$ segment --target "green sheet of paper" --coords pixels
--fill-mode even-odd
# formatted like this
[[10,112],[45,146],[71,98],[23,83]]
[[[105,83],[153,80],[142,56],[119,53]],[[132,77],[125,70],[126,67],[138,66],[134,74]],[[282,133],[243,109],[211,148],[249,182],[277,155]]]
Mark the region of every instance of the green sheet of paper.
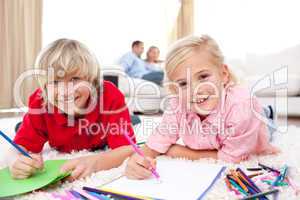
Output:
[[71,174],[69,173],[60,173],[60,167],[67,161],[65,160],[49,160],[44,162],[44,169],[38,172],[29,178],[28,179],[16,180],[11,177],[10,173],[8,168],[1,169],[0,172],[0,198],[2,197],[6,197],[13,196],[33,191],[37,189],[39,189],[48,185],[56,182],[64,178],[69,175]]

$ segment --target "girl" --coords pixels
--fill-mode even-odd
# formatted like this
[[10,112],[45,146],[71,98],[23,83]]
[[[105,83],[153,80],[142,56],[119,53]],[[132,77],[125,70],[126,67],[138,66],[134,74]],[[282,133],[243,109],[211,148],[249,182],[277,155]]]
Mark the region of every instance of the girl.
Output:
[[[169,87],[174,97],[169,99],[169,107],[165,112],[160,124],[149,138],[143,149],[144,153],[148,158],[145,159],[139,155],[135,154],[129,159],[125,173],[127,177],[134,179],[143,179],[151,176],[150,168],[156,164],[154,158],[161,154],[165,154],[174,157],[185,157],[190,159],[211,158],[237,163],[248,158],[251,154],[270,153],[274,153],[278,150],[269,143],[269,135],[266,124],[259,117],[263,111],[256,98],[251,98],[250,93],[244,88],[237,85],[233,75],[225,64],[223,56],[216,42],[210,36],[204,35],[200,37],[191,36],[178,41],[171,49],[166,58],[166,65],[165,65],[167,77],[171,82]],[[180,137],[185,145],[185,147],[176,143]]]
[[70,180],[85,177],[96,171],[108,169],[115,167],[121,164],[125,158],[129,156],[132,152],[125,137],[120,134],[120,130],[125,128],[132,137],[135,137],[132,129],[128,110],[125,104],[124,97],[118,89],[112,84],[108,82],[99,82],[99,65],[96,59],[84,45],[75,40],[63,39],[59,39],[51,44],[44,50],[40,54],[36,62],[36,66],[42,70],[43,76],[39,77],[40,88],[35,91],[29,99],[29,111],[24,117],[22,124],[16,134],[14,141],[27,151],[28,151],[33,159],[28,158],[22,155],[18,155],[17,159],[10,165],[10,171],[12,176],[17,179],[23,179],[30,176],[43,167],[43,161],[41,152],[45,143],[48,142],[50,146],[61,152],[69,152],[83,150],[83,149],[92,150],[100,149],[107,144],[112,150],[97,155],[85,156],[66,162],[62,167],[62,171],[72,171]]

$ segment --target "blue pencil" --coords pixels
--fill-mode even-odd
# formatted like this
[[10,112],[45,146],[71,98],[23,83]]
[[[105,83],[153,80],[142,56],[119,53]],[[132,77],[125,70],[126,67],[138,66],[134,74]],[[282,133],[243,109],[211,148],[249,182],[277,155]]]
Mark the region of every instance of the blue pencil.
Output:
[[144,198],[135,197],[131,197],[126,195],[112,192],[108,191],[103,191],[105,190],[98,189],[87,187],[83,187],[83,191],[84,190],[88,192],[92,192],[104,195],[110,195],[114,197],[115,198],[117,198],[129,200],[143,200]]
[[280,180],[281,179],[281,175],[277,176],[275,180],[271,185],[272,187],[277,186],[277,184]]
[[15,143],[6,135],[1,131],[0,130],[0,135],[9,143],[14,147],[21,153],[25,156],[30,157],[28,158],[32,158],[28,153],[21,148]]
[[256,198],[260,198],[259,197],[268,195],[272,194],[276,193],[275,194],[279,192],[279,190],[277,189],[273,189],[275,190],[272,190],[265,192],[258,193],[253,195],[242,198],[241,200],[252,200]]
[[100,199],[101,200],[110,200],[112,199],[108,197],[104,195],[103,195],[93,192],[86,191],[88,192],[88,193]]

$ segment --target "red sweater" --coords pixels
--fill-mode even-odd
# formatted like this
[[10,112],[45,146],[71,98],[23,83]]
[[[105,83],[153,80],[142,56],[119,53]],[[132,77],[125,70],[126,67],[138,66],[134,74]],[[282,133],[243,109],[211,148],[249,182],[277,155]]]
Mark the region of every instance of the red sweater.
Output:
[[[42,92],[41,89],[37,89],[29,98],[29,111],[24,117],[23,121],[14,139],[17,144],[21,145],[33,153],[38,153],[42,151],[44,144],[48,141],[50,146],[62,152],[70,152],[74,150],[92,149],[99,148],[107,144],[112,149],[129,144],[125,137],[122,134],[122,130],[126,129],[130,136],[134,137],[134,133],[131,124],[130,117],[123,94],[110,82],[104,81],[103,84],[103,90],[99,96],[99,99],[95,108],[84,116],[79,119],[75,119],[73,126],[68,125],[68,119],[66,115],[59,111],[57,107],[54,107],[52,113],[43,104]],[[32,113],[33,109],[39,109],[43,111],[38,114]],[[108,111],[116,111],[114,112],[106,112]]]

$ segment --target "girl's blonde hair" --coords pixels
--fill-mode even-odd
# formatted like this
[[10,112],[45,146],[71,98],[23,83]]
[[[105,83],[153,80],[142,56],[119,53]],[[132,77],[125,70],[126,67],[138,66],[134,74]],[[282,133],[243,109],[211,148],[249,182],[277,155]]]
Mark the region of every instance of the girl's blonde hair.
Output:
[[[195,52],[200,50],[204,50],[210,53],[213,58],[215,63],[219,65],[224,63],[224,57],[218,45],[214,39],[207,35],[203,35],[201,36],[189,36],[176,41],[169,51],[166,57],[166,62],[165,66],[166,74],[168,78],[169,79],[178,66],[184,62],[187,59]],[[236,83],[237,83],[237,80],[233,73],[228,69],[229,71],[229,78],[231,82]]]
[[47,76],[38,76],[38,80],[39,84],[43,91],[44,100],[47,100],[46,89],[46,84],[48,83],[49,73],[49,69],[53,70],[54,80],[57,80],[58,78],[62,78],[66,75],[75,73],[80,76],[90,83],[96,88],[100,87],[100,66],[98,62],[96,57],[90,52],[86,46],[78,41],[69,39],[58,39],[50,44],[45,48],[41,51],[36,60],[35,64],[35,68],[41,69],[47,72]]

